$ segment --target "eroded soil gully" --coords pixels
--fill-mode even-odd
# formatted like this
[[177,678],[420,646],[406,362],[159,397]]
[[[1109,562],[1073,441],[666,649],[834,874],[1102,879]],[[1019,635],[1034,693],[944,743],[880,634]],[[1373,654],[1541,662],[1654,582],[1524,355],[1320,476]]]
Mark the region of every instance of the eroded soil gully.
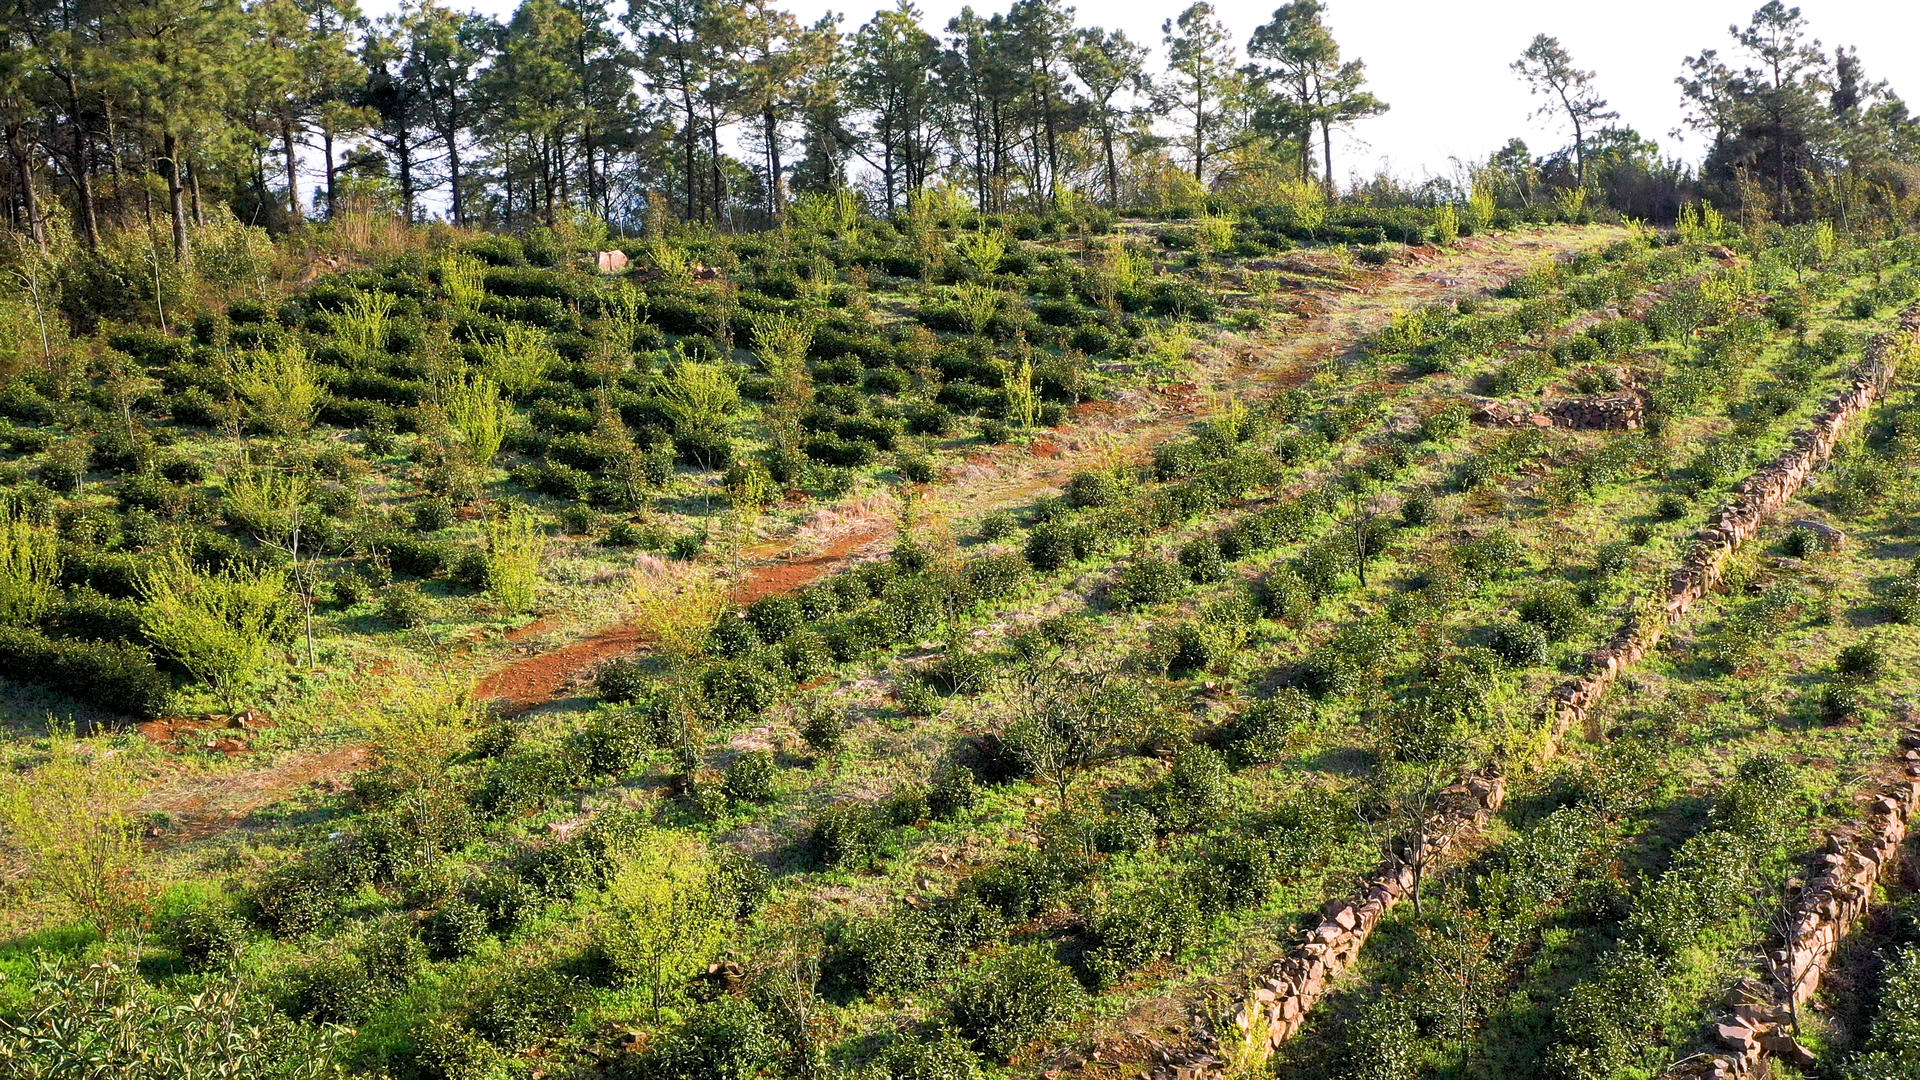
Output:
[[[1391,858],[1356,895],[1326,904],[1322,921],[1306,939],[1254,980],[1249,1000],[1234,1013],[1228,1030],[1214,1031],[1206,1017],[1194,1017],[1191,1036],[1167,1044],[1141,1035],[1102,1046],[1078,1066],[1146,1058],[1156,1080],[1222,1080],[1229,1075],[1229,1044],[1269,1053],[1297,1033],[1337,976],[1350,968],[1373,930],[1413,887],[1412,865],[1436,866],[1457,839],[1478,828],[1505,803],[1505,776],[1491,772],[1469,776],[1447,791],[1445,807],[1421,836],[1402,839],[1403,851],[1421,844],[1422,858]],[[1743,482],[1706,528],[1696,533],[1688,553],[1670,579],[1666,603],[1651,616],[1632,618],[1612,641],[1589,658],[1585,673],[1553,690],[1545,706],[1551,734],[1546,753],[1555,754],[1571,726],[1585,721],[1623,671],[1641,660],[1692,607],[1718,585],[1727,562],[1764,523],[1798,493],[1852,422],[1866,412],[1891,384],[1897,355],[1920,341],[1920,303],[1902,314],[1898,332],[1876,336],[1855,370],[1852,383],[1792,439],[1792,447]]]
[[[1254,401],[1298,384],[1319,364],[1351,351],[1400,310],[1482,292],[1542,258],[1601,245],[1619,235],[1614,230],[1589,230],[1464,239],[1454,251],[1415,250],[1405,262],[1366,275],[1359,289],[1312,285],[1293,293],[1296,318],[1278,332],[1257,337],[1223,334],[1194,362],[1206,390]],[[1142,457],[1209,414],[1213,403],[1192,385],[1127,391],[1118,402],[1092,402],[1075,410],[1074,424],[1043,435],[1032,447],[1008,446],[969,459],[925,492],[925,519],[931,528],[1026,504],[1081,470]],[[215,781],[198,776],[154,792],[145,805],[174,817],[164,843],[201,838],[246,821],[315,782],[334,782],[371,762],[364,746],[285,752],[273,764],[226,775]],[[523,653],[478,680],[473,693],[510,713],[524,712],[570,695],[600,664],[648,645],[643,627],[622,622],[542,651]],[[736,602],[794,591],[880,550],[892,536],[892,523],[855,517],[822,535],[803,527],[799,536],[755,549],[760,556],[733,585]],[[555,635],[554,628],[543,627],[542,639]]]

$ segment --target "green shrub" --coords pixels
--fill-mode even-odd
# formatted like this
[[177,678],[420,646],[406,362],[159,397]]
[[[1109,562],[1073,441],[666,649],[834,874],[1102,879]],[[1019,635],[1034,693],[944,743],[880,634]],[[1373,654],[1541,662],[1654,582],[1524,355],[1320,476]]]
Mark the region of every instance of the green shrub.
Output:
[[1108,987],[1144,965],[1159,959],[1179,959],[1196,938],[1203,922],[1187,884],[1168,875],[1146,883],[1132,885],[1102,899],[1086,919],[1086,964],[1098,986]]
[[84,702],[120,715],[148,718],[163,714],[172,696],[172,681],[156,667],[152,656],[145,648],[121,642],[54,640],[33,629],[0,626],[0,668],[12,678],[53,688]]
[[1494,626],[1489,632],[1488,646],[1507,664],[1517,667],[1536,665],[1546,662],[1551,644],[1547,631],[1537,624],[1529,622],[1508,622]]
[[910,1037],[900,1037],[889,1043],[876,1060],[877,1067],[888,1080],[980,1080],[982,1075],[978,1057],[964,1042],[949,1032],[942,1032],[925,1041]]
[[1166,559],[1152,555],[1140,555],[1121,570],[1110,592],[1111,601],[1118,607],[1139,607],[1166,601],[1176,595],[1184,585],[1187,576],[1178,565]]
[[998,511],[988,515],[981,520],[978,530],[980,538],[987,541],[994,541],[1011,537],[1018,529],[1018,522],[1009,512]]
[[1920,946],[1908,944],[1894,951],[1881,976],[1878,999],[1871,1028],[1858,1054],[1846,1062],[1846,1080],[1910,1080],[1915,1074],[1915,1063],[1920,1062]]
[[465,898],[455,898],[443,904],[428,917],[422,929],[431,954],[438,959],[456,959],[473,955],[483,947],[491,935],[491,921],[488,912],[475,903]]
[[636,1074],[659,1080],[748,1080],[765,1075],[764,1070],[772,1061],[778,1046],[764,1013],[748,999],[723,997],[699,1006],[651,1050]]
[[390,626],[402,629],[419,627],[431,621],[433,614],[433,602],[412,582],[402,582],[387,587],[381,594],[379,601],[379,616]]
[[455,508],[449,499],[436,497],[424,499],[412,507],[411,519],[412,527],[419,532],[435,532],[451,527],[456,519]]
[[1305,694],[1294,688],[1282,688],[1274,697],[1256,702],[1227,723],[1220,734],[1228,761],[1238,767],[1275,762],[1282,757],[1292,734],[1313,718],[1313,705]]
[[727,766],[724,773],[723,789],[728,798],[740,802],[763,802],[772,796],[776,767],[772,753],[765,750],[754,750],[743,753]]
[[243,922],[230,912],[210,904],[193,904],[167,917],[160,926],[160,938],[179,955],[185,967],[190,971],[203,972],[222,969],[236,960],[245,941],[246,928]]
[[1551,640],[1563,640],[1575,632],[1584,621],[1584,612],[1576,592],[1568,582],[1555,580],[1542,583],[1534,587],[1518,605],[1517,614],[1521,620],[1540,627]]
[[815,819],[806,838],[810,855],[817,864],[829,868],[856,868],[868,864],[875,858],[886,824],[878,807],[866,802],[848,802],[825,808]]
[[847,715],[839,710],[828,706],[816,706],[805,712],[800,724],[800,736],[807,746],[816,756],[825,756],[833,753],[843,746],[851,725]]
[[1204,745],[1184,747],[1177,755],[1158,792],[1161,820],[1182,828],[1196,828],[1219,814],[1231,801],[1232,783],[1226,763],[1220,753]]
[[1883,644],[1878,640],[1870,639],[1852,643],[1842,648],[1836,658],[1836,671],[1844,677],[1867,681],[1879,678],[1889,669]]
[[971,969],[948,1001],[948,1015],[955,1029],[985,1056],[1004,1063],[1019,1049],[1070,1017],[1085,996],[1070,970],[1053,958],[1044,945],[1013,947]]
[[595,675],[594,682],[595,692],[605,701],[616,703],[626,703],[640,700],[652,689],[653,681],[645,666],[636,660],[617,658],[603,665]]
[[951,818],[971,808],[977,802],[980,795],[980,787],[973,771],[959,762],[947,761],[937,768],[927,792],[928,808],[933,817],[944,819]]

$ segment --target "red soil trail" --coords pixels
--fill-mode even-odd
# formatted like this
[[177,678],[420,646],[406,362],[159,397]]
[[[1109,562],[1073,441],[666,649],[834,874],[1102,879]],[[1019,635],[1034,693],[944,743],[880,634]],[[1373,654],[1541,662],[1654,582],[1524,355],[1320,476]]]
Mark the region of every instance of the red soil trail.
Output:
[[[518,659],[482,678],[473,690],[475,699],[494,702],[496,710],[512,715],[564,697],[604,661],[637,651],[649,644],[650,637],[640,625],[621,624],[565,645]],[[740,606],[766,597],[797,591],[850,562],[889,533],[888,529],[870,528],[842,537],[815,555],[789,558],[777,557],[753,567],[732,587],[731,601]]]

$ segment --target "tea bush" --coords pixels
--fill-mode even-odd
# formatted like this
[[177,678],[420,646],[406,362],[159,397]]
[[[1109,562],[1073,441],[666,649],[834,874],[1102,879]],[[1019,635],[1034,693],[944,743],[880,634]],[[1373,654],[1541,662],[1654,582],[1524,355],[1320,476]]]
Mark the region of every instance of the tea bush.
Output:
[[1045,946],[1015,946],[967,971],[947,1003],[950,1022],[973,1046],[990,1059],[1005,1062],[1019,1049],[1070,1017],[1085,995],[1069,969],[1055,960]]

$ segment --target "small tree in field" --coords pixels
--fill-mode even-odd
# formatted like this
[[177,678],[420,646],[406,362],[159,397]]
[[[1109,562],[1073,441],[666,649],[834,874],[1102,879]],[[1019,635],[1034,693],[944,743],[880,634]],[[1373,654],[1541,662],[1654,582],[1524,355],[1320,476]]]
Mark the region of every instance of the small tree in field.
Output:
[[58,599],[60,563],[57,536],[52,528],[36,525],[25,513],[0,505],[0,625],[18,625],[32,623]]
[[607,887],[606,917],[599,930],[599,941],[617,971],[627,980],[646,989],[655,1016],[678,985],[706,965],[719,945],[726,918],[718,899],[712,864],[704,847],[695,839],[675,833],[656,832],[633,844]]
[[231,382],[234,392],[246,408],[247,415],[273,436],[292,439],[311,429],[323,395],[317,372],[298,342],[290,342],[275,350],[249,354],[234,361]]
[[1573,128],[1576,169],[1576,187],[1584,189],[1586,182],[1585,150],[1591,130],[1602,121],[1617,118],[1618,113],[1609,109],[1607,101],[1599,96],[1593,86],[1594,72],[1579,69],[1563,45],[1555,38],[1539,33],[1511,68],[1524,79],[1535,94],[1549,99],[1535,116],[1563,115]]
[[55,732],[47,759],[35,768],[0,779],[0,823],[7,845],[17,851],[35,883],[68,903],[81,916],[103,929],[118,925],[139,908],[146,884],[139,877],[145,854],[132,806],[144,790],[102,743],[74,739],[70,732]]
[[484,476],[501,447],[509,430],[513,415],[511,408],[502,398],[499,385],[485,376],[476,374],[453,384],[445,393],[444,408],[448,424],[456,441],[462,464]]
[[486,549],[487,589],[501,604],[517,614],[530,609],[536,600],[542,560],[547,546],[546,536],[534,514],[516,507],[510,514],[489,519],[484,526]]
[[286,572],[299,606],[309,668],[316,666],[314,631],[315,595],[321,570],[318,555],[307,534],[311,513],[312,486],[306,477],[262,468],[239,473],[227,480],[228,517],[251,532],[262,544],[276,549],[287,555]]
[[368,715],[363,722],[364,732],[378,759],[394,783],[407,790],[435,787],[451,760],[465,748],[472,733],[475,707],[465,692],[449,685],[434,686],[414,684],[401,696]]
[[238,688],[267,666],[288,625],[291,609],[286,573],[277,569],[234,569],[215,574],[201,574],[177,551],[141,577],[139,585],[142,598],[141,623],[146,636],[200,680],[211,686],[229,708],[235,707]]
[[1129,742],[1139,735],[1144,705],[1134,686],[1105,671],[1080,675],[1034,664],[1024,670],[1018,682],[1017,703],[1021,715],[1007,728],[1006,739],[1035,778],[1054,786],[1062,809],[1066,806],[1070,788],[1079,776],[1123,754]]

